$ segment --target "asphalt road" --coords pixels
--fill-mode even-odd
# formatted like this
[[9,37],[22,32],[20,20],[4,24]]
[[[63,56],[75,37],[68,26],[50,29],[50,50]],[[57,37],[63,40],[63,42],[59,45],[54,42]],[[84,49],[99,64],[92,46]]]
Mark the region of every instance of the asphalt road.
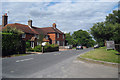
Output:
[[[82,54],[88,51],[93,50],[93,48],[87,48],[89,49],[79,50],[70,50],[66,51],[52,52],[41,54],[35,54],[24,56],[14,57],[10,58],[6,58],[2,59],[2,77],[5,78],[63,78],[78,77],[76,78],[83,77],[96,77],[94,76],[101,77],[109,77],[116,78],[117,76],[117,69],[115,68],[103,66],[100,65],[90,64],[82,62],[76,62],[74,59],[81,54]],[[87,71],[91,71],[91,70],[95,72],[90,73]],[[80,68],[80,66],[82,70],[79,69],[79,70],[76,68]],[[101,73],[96,72],[98,70]],[[111,73],[112,74],[107,74],[107,73]],[[93,70],[97,70],[96,71],[95,71]],[[100,75],[102,76],[97,76]]]

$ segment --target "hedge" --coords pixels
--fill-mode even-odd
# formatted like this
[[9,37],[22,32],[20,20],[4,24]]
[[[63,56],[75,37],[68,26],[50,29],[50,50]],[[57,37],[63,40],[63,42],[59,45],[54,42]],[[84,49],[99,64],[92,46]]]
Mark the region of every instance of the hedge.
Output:
[[[59,51],[59,46],[54,44],[46,44],[48,45],[44,46],[44,52],[48,52]],[[36,46],[34,47],[36,48],[31,48],[27,49],[28,51],[37,52],[42,52],[42,46],[40,45]]]
[[21,36],[17,34],[9,33],[2,33],[2,56],[7,56],[15,54],[20,54],[25,53],[25,42],[23,41],[22,40]]

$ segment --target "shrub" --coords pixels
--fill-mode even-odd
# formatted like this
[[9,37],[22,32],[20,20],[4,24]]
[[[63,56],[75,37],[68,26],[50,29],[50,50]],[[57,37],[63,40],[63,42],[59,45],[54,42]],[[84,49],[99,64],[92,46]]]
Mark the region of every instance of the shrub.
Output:
[[21,35],[10,33],[2,33],[2,56],[8,56],[14,54],[15,54],[25,53],[25,49],[24,46],[25,48],[24,44],[24,40],[23,42],[20,36]]
[[40,45],[36,46],[35,47],[33,50],[36,52],[42,52],[42,46]]

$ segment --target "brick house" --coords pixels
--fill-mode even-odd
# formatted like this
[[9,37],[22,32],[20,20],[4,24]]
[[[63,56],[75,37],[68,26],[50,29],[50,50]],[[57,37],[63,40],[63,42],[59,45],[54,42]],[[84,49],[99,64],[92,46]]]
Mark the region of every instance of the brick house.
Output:
[[40,35],[44,35],[43,42],[49,42],[51,44],[58,44],[60,46],[64,46],[65,44],[65,34],[58,29],[57,30],[56,25],[54,22],[52,27],[39,28],[32,25],[32,20],[28,20],[28,25],[18,23],[8,24],[8,18],[7,14],[6,14],[2,16],[2,25],[1,25],[3,30],[4,29],[7,27],[7,26],[18,29],[24,32],[24,34],[22,34],[22,38],[24,41],[28,41],[29,40],[31,44],[31,47],[34,48],[35,46],[41,44],[38,42]]

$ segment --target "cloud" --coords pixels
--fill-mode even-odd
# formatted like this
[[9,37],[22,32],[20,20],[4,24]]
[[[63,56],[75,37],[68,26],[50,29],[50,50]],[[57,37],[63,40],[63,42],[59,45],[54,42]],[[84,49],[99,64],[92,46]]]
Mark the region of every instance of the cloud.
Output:
[[3,10],[2,11],[3,13],[7,11],[11,12],[8,14],[9,18],[9,23],[13,23],[17,22],[18,23],[27,24],[27,21],[30,19],[34,20],[33,21],[33,25],[39,27],[45,27],[52,26],[52,23],[55,22],[56,22],[58,28],[63,31],[66,32],[72,32],[76,30],[82,29],[85,30],[89,30],[92,26],[94,23],[104,21],[106,16],[107,15],[113,11],[111,10],[117,9],[117,2],[102,2],[102,0],[96,0],[98,1],[92,0],[95,2],[88,2],[90,1],[84,2],[80,2],[76,0],[76,2],[71,0],[66,0],[69,2],[60,1],[62,2],[54,2],[51,0],[49,0],[53,2],[49,2],[15,2],[3,2],[2,5]]

